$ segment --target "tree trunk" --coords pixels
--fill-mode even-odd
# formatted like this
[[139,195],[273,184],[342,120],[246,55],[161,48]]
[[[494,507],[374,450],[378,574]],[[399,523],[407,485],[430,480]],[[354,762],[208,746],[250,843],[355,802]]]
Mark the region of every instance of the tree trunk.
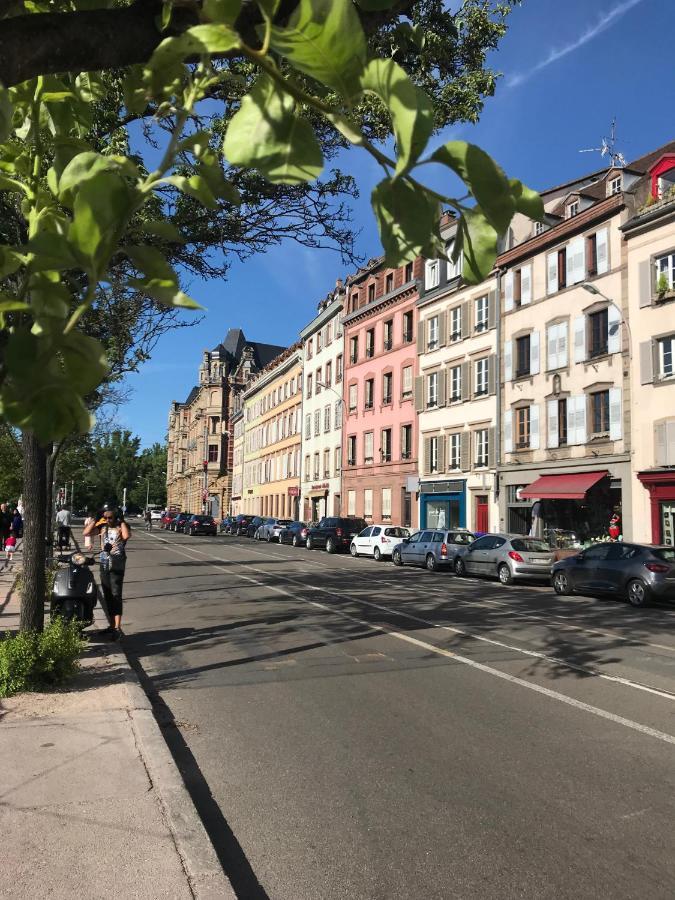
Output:
[[51,541],[54,531],[55,524],[54,519],[54,485],[56,474],[56,466],[59,455],[65,441],[62,441],[48,446],[46,452],[46,482],[45,491],[46,495],[45,512],[46,540]]
[[44,609],[46,578],[46,543],[45,539],[46,509],[46,490],[47,454],[32,432],[26,430],[23,434],[24,513],[23,568],[23,584],[21,601],[20,624],[21,630],[42,630],[44,625]]

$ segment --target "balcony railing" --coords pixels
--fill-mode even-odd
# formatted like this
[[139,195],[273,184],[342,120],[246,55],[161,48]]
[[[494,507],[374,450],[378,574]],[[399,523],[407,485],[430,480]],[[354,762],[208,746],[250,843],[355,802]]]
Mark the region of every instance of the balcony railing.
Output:
[[384,340],[383,345],[383,349],[386,351],[391,350],[393,345],[393,341],[390,339],[386,340]]

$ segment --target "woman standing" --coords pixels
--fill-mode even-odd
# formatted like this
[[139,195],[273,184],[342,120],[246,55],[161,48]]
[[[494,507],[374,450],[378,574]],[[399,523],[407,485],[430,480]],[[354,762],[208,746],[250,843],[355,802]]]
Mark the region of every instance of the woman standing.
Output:
[[123,519],[119,510],[109,508],[104,510],[100,519],[84,529],[84,538],[98,530],[101,544],[100,565],[100,580],[110,627],[102,632],[116,641],[120,639],[123,608],[123,585],[126,563],[126,544],[131,534],[130,528]]

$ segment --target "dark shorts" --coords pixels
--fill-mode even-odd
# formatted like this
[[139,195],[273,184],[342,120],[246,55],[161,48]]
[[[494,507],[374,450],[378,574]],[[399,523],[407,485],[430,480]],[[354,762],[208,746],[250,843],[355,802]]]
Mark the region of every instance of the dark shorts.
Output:
[[116,570],[112,570],[102,567],[100,569],[100,577],[101,587],[103,592],[104,606],[109,617],[120,615],[121,617],[123,610],[123,601],[122,596],[124,576],[125,572],[124,569]]

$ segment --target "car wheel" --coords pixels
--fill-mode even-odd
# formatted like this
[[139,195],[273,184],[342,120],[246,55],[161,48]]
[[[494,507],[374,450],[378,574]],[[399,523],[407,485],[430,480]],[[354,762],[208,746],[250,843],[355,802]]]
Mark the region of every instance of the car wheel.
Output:
[[501,564],[498,569],[498,578],[502,585],[509,585],[513,584],[514,579],[510,569],[507,564]]
[[558,595],[568,595],[572,593],[572,591],[569,579],[566,573],[562,571],[559,571],[554,573],[552,581],[554,590]]
[[454,563],[454,570],[455,574],[461,577],[466,574],[466,567],[464,562],[461,558],[457,558]]
[[649,600],[649,590],[646,584],[640,579],[633,579],[627,584],[626,589],[628,602],[635,608],[639,608],[648,604]]
[[268,533],[267,536],[267,542],[270,543],[272,542],[272,537],[271,533]]
[[306,541],[306,549],[310,550],[313,549],[313,544],[312,540],[309,536]]
[[336,552],[336,546],[334,541],[332,538],[328,538],[326,542],[326,550],[329,554],[332,553]]
[[190,528],[189,531],[190,536],[195,536],[195,530],[194,528]]
[[402,566],[403,564],[401,554],[399,550],[394,550],[392,556],[393,563],[397,566]]
[[292,545],[293,547],[297,547],[298,545],[298,539],[296,535],[294,535],[292,539]]
[[432,571],[436,571],[438,567],[437,561],[435,557],[432,553],[428,553],[426,557],[425,563],[427,570]]
[[355,544],[353,542],[350,546],[350,553],[353,558],[357,558],[358,556],[358,552]]
[[380,547],[375,547],[373,552],[373,556],[375,561],[378,562],[381,560],[381,552],[379,548]]

